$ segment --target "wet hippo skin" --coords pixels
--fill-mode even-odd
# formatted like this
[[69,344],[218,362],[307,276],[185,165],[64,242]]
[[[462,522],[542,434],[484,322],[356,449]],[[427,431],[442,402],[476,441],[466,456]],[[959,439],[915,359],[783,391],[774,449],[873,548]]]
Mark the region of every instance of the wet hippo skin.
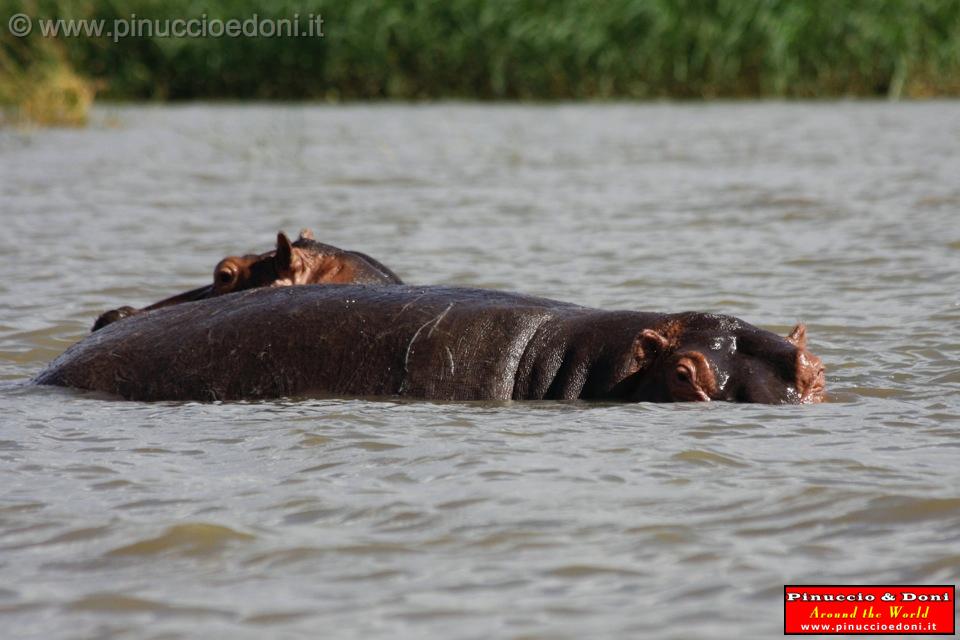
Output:
[[786,339],[729,316],[690,312],[677,314],[597,310],[568,303],[500,291],[450,287],[335,285],[254,289],[142,313],[95,332],[66,351],[37,376],[34,382],[101,391],[136,400],[229,400],[311,395],[344,397],[383,396],[445,400],[600,399],[624,401],[725,401],[784,403],[818,402],[824,398],[824,371],[819,359],[806,350],[805,329],[799,324]]

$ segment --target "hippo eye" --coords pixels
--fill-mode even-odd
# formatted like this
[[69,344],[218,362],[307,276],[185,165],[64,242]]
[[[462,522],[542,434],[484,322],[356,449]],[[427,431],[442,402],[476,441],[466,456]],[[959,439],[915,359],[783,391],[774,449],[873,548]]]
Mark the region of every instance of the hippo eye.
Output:
[[692,382],[692,376],[690,371],[687,367],[679,366],[676,370],[675,374],[678,381],[682,383],[689,384]]
[[235,272],[229,269],[220,269],[216,275],[216,278],[219,284],[224,285],[228,285],[232,283],[235,278]]

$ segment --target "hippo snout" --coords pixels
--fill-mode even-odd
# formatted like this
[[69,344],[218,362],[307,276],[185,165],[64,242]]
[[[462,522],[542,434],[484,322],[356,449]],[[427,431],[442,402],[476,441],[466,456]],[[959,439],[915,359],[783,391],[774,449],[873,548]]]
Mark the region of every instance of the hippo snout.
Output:
[[802,404],[819,403],[825,400],[825,368],[820,358],[814,355],[805,349],[799,349],[797,356],[797,382],[796,387]]

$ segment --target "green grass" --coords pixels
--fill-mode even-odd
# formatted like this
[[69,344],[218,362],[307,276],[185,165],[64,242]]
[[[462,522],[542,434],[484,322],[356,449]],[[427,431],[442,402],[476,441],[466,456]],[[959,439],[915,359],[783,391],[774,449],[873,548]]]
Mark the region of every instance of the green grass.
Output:
[[[429,99],[440,98],[511,99],[787,97],[960,95],[960,1],[956,0],[674,0],[336,0],[290,2],[283,0],[129,0],[5,0],[0,16],[0,102],[17,103],[22,89],[13,77],[42,77],[52,65],[98,83],[102,95],[117,99],[256,98],[267,99]],[[246,18],[253,14],[276,18],[319,13],[324,16],[324,38],[128,38],[115,43],[108,38],[14,38],[5,29],[9,15],[21,11],[35,17],[126,19],[132,12],[142,18]]]

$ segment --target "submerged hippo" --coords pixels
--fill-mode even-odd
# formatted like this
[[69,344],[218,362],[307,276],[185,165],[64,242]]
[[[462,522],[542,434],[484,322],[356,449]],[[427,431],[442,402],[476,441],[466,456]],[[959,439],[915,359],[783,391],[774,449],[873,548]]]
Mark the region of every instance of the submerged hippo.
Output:
[[100,314],[91,331],[96,331],[118,320],[143,312],[186,302],[204,299],[253,288],[309,284],[402,284],[400,278],[380,262],[363,253],[345,250],[315,241],[312,232],[304,228],[297,241],[291,243],[284,233],[278,233],[276,249],[267,253],[228,257],[217,263],[212,284],[176,295],[140,309],[125,306]]
[[257,289],[138,315],[91,335],[67,350],[38,376],[34,382],[101,391],[137,400],[218,400],[310,395],[347,397],[382,396],[445,400],[596,399],[623,401],[723,401],[777,403],[813,403],[824,398],[824,367],[807,349],[803,324],[784,338],[729,316],[690,312],[675,314],[599,310],[562,302],[501,291],[448,287],[333,285]]

